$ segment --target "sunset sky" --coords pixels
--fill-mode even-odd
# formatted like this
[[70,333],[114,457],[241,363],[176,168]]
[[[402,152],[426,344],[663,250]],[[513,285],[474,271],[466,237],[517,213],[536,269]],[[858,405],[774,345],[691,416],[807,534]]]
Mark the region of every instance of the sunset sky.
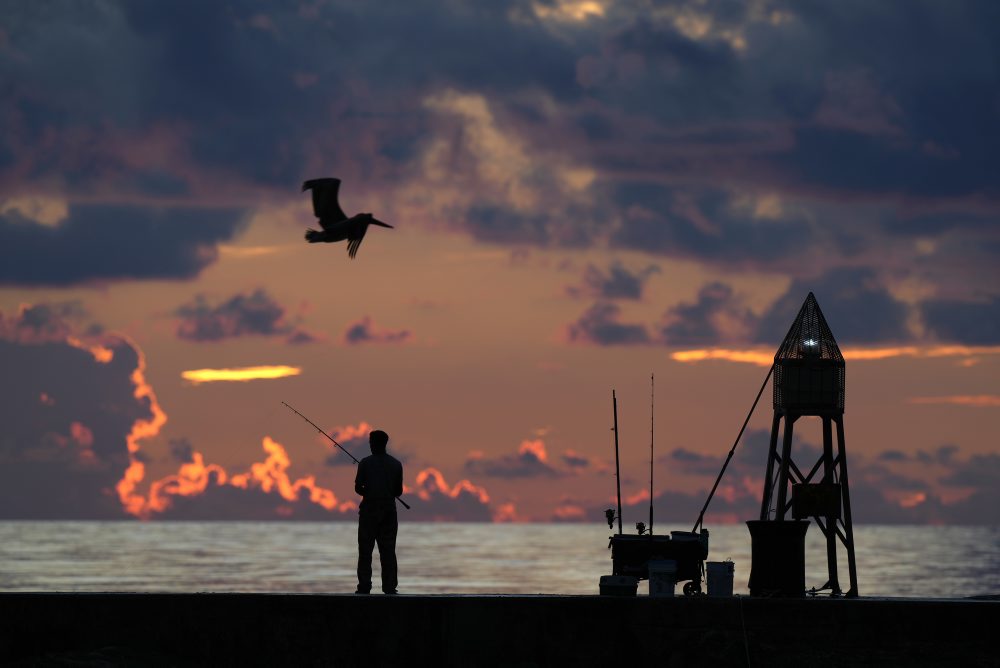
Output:
[[[655,374],[655,505],[658,519],[692,523],[806,294],[813,291],[847,359],[846,438],[855,522],[999,523],[1000,504],[1000,5],[993,0],[871,2],[866,0],[616,2],[609,0],[346,2],[65,2],[4,3],[0,23],[0,518],[354,519],[353,463],[280,402],[288,401],[361,458],[372,427],[390,433],[389,450],[404,462],[408,520],[601,521],[615,491],[611,392],[619,397],[625,520],[644,520],[649,501],[650,375]],[[713,504],[709,522],[752,520],[759,506],[772,404],[766,391]],[[342,178],[340,202],[347,213],[370,212],[396,229],[371,228],[353,261],[342,244],[306,244],[302,234],[316,223],[304,179]],[[821,440],[818,420],[797,423],[793,455],[809,461]]]

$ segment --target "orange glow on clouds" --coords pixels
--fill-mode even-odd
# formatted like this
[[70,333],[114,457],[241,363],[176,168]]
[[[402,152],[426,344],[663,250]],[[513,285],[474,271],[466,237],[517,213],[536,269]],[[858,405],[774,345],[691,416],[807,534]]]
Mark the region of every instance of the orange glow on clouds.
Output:
[[84,448],[88,448],[92,446],[94,439],[92,431],[85,425],[78,421],[73,421],[71,424],[71,436],[77,444]]
[[573,504],[563,504],[555,508],[553,512],[553,516],[558,519],[566,521],[579,520],[583,519],[586,511],[581,506]]
[[125,511],[136,516],[143,516],[148,514],[146,498],[135,492],[136,486],[143,480],[145,473],[145,466],[136,456],[140,448],[139,440],[156,436],[167,420],[167,416],[160,406],[153,390],[144,377],[146,365],[145,355],[137,345],[131,344],[137,355],[137,366],[131,377],[135,389],[133,396],[141,402],[146,401],[153,416],[148,420],[136,420],[126,440],[130,464],[115,487]]
[[[170,508],[172,496],[196,496],[204,493],[210,484],[229,485],[244,489],[258,488],[266,493],[276,493],[287,501],[298,501],[301,490],[307,490],[310,501],[328,510],[346,511],[358,507],[351,501],[339,502],[333,492],[318,485],[313,475],[291,481],[287,472],[292,462],[283,446],[266,436],[263,441],[263,448],[267,455],[265,461],[252,464],[250,470],[241,474],[229,475],[222,466],[214,464],[205,465],[201,452],[193,452],[191,461],[181,465],[176,473],[151,483],[148,496],[144,496],[135,490],[145,477],[145,466],[137,457],[140,440],[156,436],[167,420],[167,416],[160,406],[153,390],[144,377],[146,365],[144,353],[133,344],[138,357],[137,366],[131,378],[135,388],[134,397],[142,402],[147,402],[153,416],[148,420],[136,420],[127,439],[130,462],[116,488],[125,512],[145,520]],[[81,429],[79,436],[86,438]]]
[[643,501],[649,500],[650,496],[649,491],[645,489],[642,489],[637,492],[623,499],[626,505],[632,505],[637,504]]
[[[303,491],[310,502],[330,511],[343,513],[358,508],[353,501],[339,501],[334,492],[317,484],[314,476],[308,475],[293,481],[288,474],[291,461],[284,447],[269,437],[265,437],[262,442],[263,450],[267,455],[264,461],[252,463],[248,471],[230,475],[222,466],[214,464],[205,465],[202,453],[196,451],[192,455],[192,461],[181,465],[176,473],[151,483],[148,498],[133,494],[133,503],[125,508],[140,518],[147,519],[156,513],[162,513],[171,507],[173,497],[190,497],[202,495],[211,485],[233,487],[246,490],[259,490],[267,494],[274,494],[289,502],[298,502]],[[285,514],[291,513],[293,509],[287,508]]]
[[280,365],[260,366],[213,369],[200,369],[184,371],[181,375],[184,379],[196,385],[209,382],[244,382],[261,379],[273,379],[299,375],[302,371],[300,367]]
[[773,363],[774,353],[764,351],[720,349],[700,349],[674,352],[670,355],[671,359],[683,363],[692,363],[711,360],[720,360],[743,363],[748,363],[767,367]]
[[540,462],[546,462],[548,458],[547,452],[544,443],[541,439],[531,441],[527,439],[521,443],[519,449],[519,454],[532,453]]
[[913,508],[923,503],[927,500],[927,495],[923,492],[915,492],[903,496],[899,501],[899,505],[903,508]]
[[916,397],[908,399],[907,402],[913,404],[945,404],[978,407],[1000,407],[1000,396],[996,395],[955,395],[953,396],[927,397]]
[[500,523],[510,523],[526,521],[517,512],[515,505],[509,502],[497,506],[492,515],[493,522]]
[[72,346],[91,353],[95,360],[105,364],[110,363],[113,359],[113,351],[108,347],[98,344],[89,344],[73,336],[67,336],[65,342]]
[[231,485],[245,489],[257,486],[266,493],[277,492],[283,499],[294,502],[298,500],[301,492],[307,489],[309,501],[331,511],[337,510],[343,512],[358,507],[352,502],[339,503],[333,491],[322,487],[317,484],[314,476],[309,475],[292,482],[287,473],[291,461],[284,447],[269,437],[264,437],[263,447],[268,456],[264,462],[252,464],[249,472],[232,476]]
[[[981,355],[993,355],[1000,354],[1000,346],[936,346],[930,347],[902,346],[898,347],[843,349],[842,353],[847,361],[867,361],[906,357],[928,358],[955,357],[968,358]],[[719,348],[678,351],[671,353],[669,358],[682,363],[693,363],[714,360],[753,364],[758,366],[767,367],[773,363],[774,351],[759,349],[750,349],[742,350]]]
[[484,487],[477,486],[466,479],[461,480],[453,486],[449,486],[440,471],[430,466],[420,471],[416,476],[417,496],[425,501],[429,501],[435,492],[451,498],[456,498],[464,491],[478,498],[481,503],[488,504],[490,499]]

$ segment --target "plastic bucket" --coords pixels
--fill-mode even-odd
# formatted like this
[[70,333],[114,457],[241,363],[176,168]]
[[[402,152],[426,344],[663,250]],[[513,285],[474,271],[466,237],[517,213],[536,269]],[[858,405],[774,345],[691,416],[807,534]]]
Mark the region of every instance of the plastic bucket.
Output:
[[674,596],[677,572],[677,562],[674,560],[650,560],[648,563],[649,575],[649,595],[653,597]]
[[722,562],[706,562],[707,591],[707,595],[711,597],[731,597],[733,594],[734,570],[734,564],[731,560]]

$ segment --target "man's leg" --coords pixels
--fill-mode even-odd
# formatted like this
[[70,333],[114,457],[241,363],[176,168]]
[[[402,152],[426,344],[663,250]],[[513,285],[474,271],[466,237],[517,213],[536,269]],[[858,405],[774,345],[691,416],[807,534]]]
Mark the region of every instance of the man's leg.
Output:
[[396,593],[398,584],[397,577],[397,564],[395,548],[398,526],[397,516],[394,508],[384,513],[380,519],[377,536],[381,566],[382,590],[386,593]]
[[357,593],[369,593],[371,589],[372,569],[371,564],[373,551],[377,537],[377,525],[370,513],[363,511],[359,514],[358,541],[359,552],[357,569],[358,583]]

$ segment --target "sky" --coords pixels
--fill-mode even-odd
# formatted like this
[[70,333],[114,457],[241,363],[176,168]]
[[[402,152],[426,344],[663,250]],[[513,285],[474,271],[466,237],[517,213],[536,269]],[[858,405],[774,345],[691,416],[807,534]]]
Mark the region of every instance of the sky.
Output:
[[[280,402],[289,402],[360,458],[373,427],[390,433],[389,451],[404,463],[406,520],[601,522],[615,495],[612,390],[618,398],[624,521],[645,520],[652,490],[658,520],[693,524],[792,320],[812,291],[846,358],[845,436],[855,522],[996,524],[1000,518],[1000,6],[992,0],[615,2],[610,0],[364,2],[5,2],[0,26],[0,519],[354,520],[353,462]],[[707,523],[752,520],[758,514],[773,406],[766,390],[707,514]],[[353,261],[342,244],[306,244],[303,232],[317,225],[304,179],[340,177],[340,204],[350,214],[369,211],[395,229],[371,228]],[[822,437],[817,418],[796,422],[793,458],[811,467]]]

